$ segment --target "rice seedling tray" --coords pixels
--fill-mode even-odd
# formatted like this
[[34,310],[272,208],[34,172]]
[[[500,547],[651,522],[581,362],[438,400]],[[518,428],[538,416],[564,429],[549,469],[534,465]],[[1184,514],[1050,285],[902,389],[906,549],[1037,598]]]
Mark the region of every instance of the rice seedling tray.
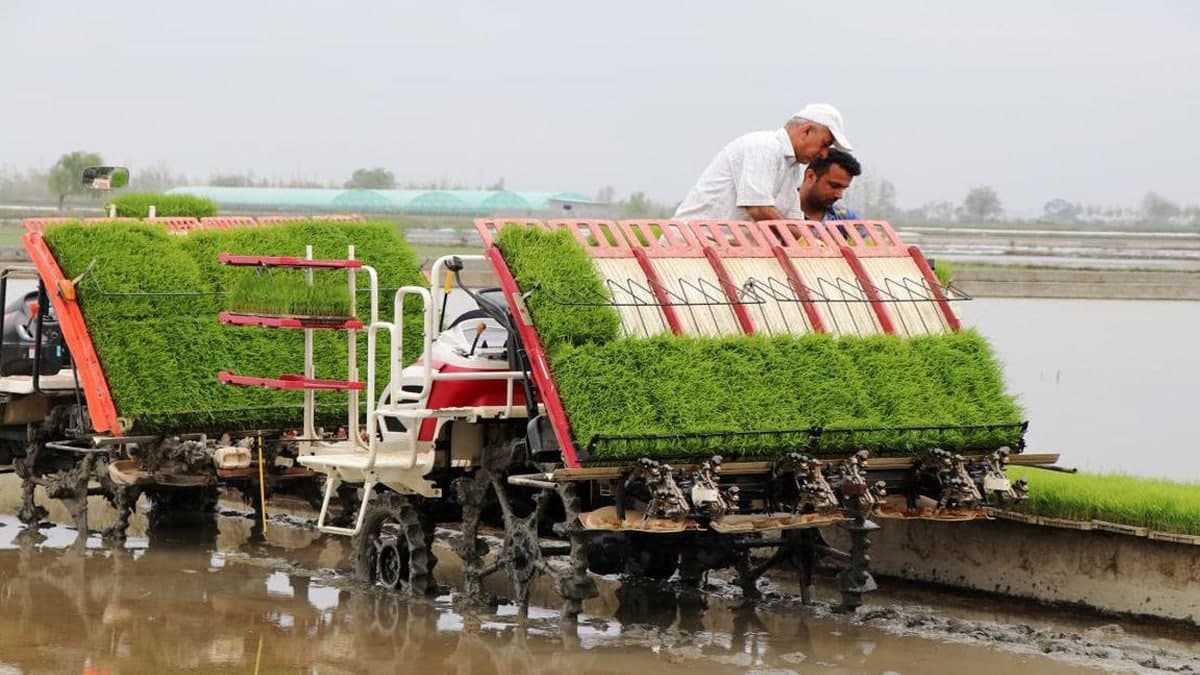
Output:
[[363,329],[363,321],[350,317],[307,316],[287,315],[248,314],[226,311],[219,314],[218,319],[222,324],[240,326],[254,326],[266,328],[301,329],[356,330]]
[[[338,259],[352,246],[361,253],[361,264],[374,267],[382,290],[425,284],[418,261],[393,224],[384,222],[344,223],[309,221],[254,227],[197,230],[181,235],[171,234],[164,225],[150,223],[85,223],[77,222],[47,224],[41,231],[27,234],[26,244],[71,280],[96,263],[77,285],[78,300],[65,307],[79,315],[77,331],[95,356],[90,367],[99,376],[90,383],[81,377],[98,431],[120,430],[121,434],[290,428],[300,423],[302,407],[300,391],[226,386],[217,380],[217,372],[271,374],[295,372],[303,346],[303,330],[249,330],[216,320],[220,312],[280,317],[279,323],[343,321],[370,313],[369,298],[362,291],[351,301],[343,275],[313,272],[314,284],[340,293],[344,306],[336,312],[278,312],[232,306],[231,297],[249,277],[266,274],[305,277],[303,269],[267,271],[260,268],[223,265],[218,262],[219,253],[264,257],[287,257],[312,245],[315,259]],[[313,333],[316,376],[333,380],[346,379],[348,341],[344,333],[326,329]],[[316,391],[318,424],[336,424],[345,418],[346,396],[335,392]],[[416,311],[405,317],[404,360],[414,359],[421,348],[423,321]],[[366,354],[366,335],[355,335],[360,355]],[[388,356],[384,349],[376,365],[386,373]],[[366,275],[357,279],[361,291]]]
[[362,391],[366,388],[363,382],[357,381],[348,381],[312,378],[289,374],[272,378],[238,375],[222,370],[218,375],[218,381],[224,384],[239,386],[260,387],[273,389],[294,390]]
[[1039,517],[1039,524],[1044,526],[1083,531],[1089,531],[1094,529],[1091,520],[1085,521],[1061,518],[1047,517]]
[[1200,545],[1200,536],[1158,531],[1151,530],[1147,535],[1149,539],[1160,541],[1191,545]]
[[1129,536],[1146,537],[1149,533],[1149,529],[1144,527],[1129,525],[1100,520],[1092,520],[1092,529],[1099,531],[1105,531]]
[[223,253],[218,256],[218,261],[223,264],[234,266],[290,267],[299,268],[344,269],[362,268],[362,260],[352,259],[313,259],[291,256],[274,256],[238,255],[227,253]]

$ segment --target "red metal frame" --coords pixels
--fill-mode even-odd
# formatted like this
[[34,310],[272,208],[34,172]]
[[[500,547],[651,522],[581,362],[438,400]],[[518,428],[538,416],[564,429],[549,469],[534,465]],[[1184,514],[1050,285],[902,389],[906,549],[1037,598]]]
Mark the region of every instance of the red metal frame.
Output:
[[512,224],[540,228],[546,228],[541,220],[533,219],[511,218],[476,218],[474,222],[476,229],[482,240],[485,249],[494,245],[496,236],[505,225]]
[[352,222],[359,223],[366,222],[366,218],[360,214],[316,214],[310,217],[315,221],[340,222]]
[[298,329],[319,329],[358,330],[363,328],[362,320],[339,318],[324,319],[317,317],[293,317],[252,315],[225,311],[218,314],[219,323],[237,326],[255,326],[267,328]]
[[701,245],[694,232],[683,221],[665,220],[623,220],[618,222],[618,228],[625,234],[627,242],[633,251],[642,250],[647,258],[699,258],[704,256]]
[[199,229],[227,229],[231,227],[238,227],[255,226],[259,224],[254,218],[247,216],[214,216],[200,218],[200,222]]
[[74,221],[79,219],[57,217],[50,217],[46,218],[27,218],[20,221],[27,232],[41,232],[46,225],[60,224]]
[[894,334],[895,330],[887,309],[879,294],[877,289],[859,258],[856,254],[855,249],[849,246],[841,246],[841,253],[851,268],[868,298],[870,305],[876,316],[884,333],[889,334]]
[[133,217],[116,217],[112,218],[106,217],[90,217],[82,220],[82,223],[88,225],[122,223],[135,224],[145,222],[162,222],[160,221],[144,221],[141,219]]
[[363,264],[361,260],[353,259],[310,259],[298,257],[282,256],[237,255],[225,252],[218,255],[218,262],[234,266],[267,266],[309,268],[325,268],[334,269],[361,268]]
[[194,229],[199,229],[199,220],[193,217],[158,217],[154,218],[147,218],[142,222],[161,224],[165,224],[170,232],[178,234],[183,234],[189,232]]
[[833,221],[822,223],[829,236],[840,245],[852,247],[858,257],[896,257],[901,258],[910,256],[908,250],[890,224],[884,221],[848,220],[846,221]]
[[801,248],[790,227],[795,221],[759,221],[752,224],[758,238],[757,247],[767,247],[787,275],[789,282],[797,296],[814,332],[823,333],[827,332],[824,322],[811,297],[800,273],[791,259],[789,246],[793,248]]
[[922,274],[925,281],[932,293],[947,322],[948,327],[953,331],[958,332],[961,328],[961,324],[943,292],[942,287],[933,270],[917,246],[909,246],[908,252]]
[[305,222],[313,220],[306,215],[270,215],[268,216],[260,216],[256,218],[257,223],[261,225],[266,224],[277,224],[293,222]]
[[81,309],[77,302],[63,297],[59,289],[62,283],[68,282],[52,253],[43,240],[41,232],[34,230],[23,235],[22,240],[47,289],[47,294],[50,299],[72,358],[73,367],[78,377],[87,403],[89,416],[94,430],[120,436],[121,431],[115,406],[103,369],[87,328]]
[[769,244],[783,248],[789,257],[813,257],[836,258],[842,257],[840,250],[841,244],[833,239],[825,225],[815,221],[787,220],[776,220],[772,221],[759,221],[757,224],[765,239]]
[[[668,298],[665,288],[653,267],[651,258],[705,258],[716,275],[724,293],[730,302],[734,317],[744,334],[754,334],[754,328],[748,312],[739,299],[727,271],[714,250],[702,243],[700,234],[687,222],[671,220],[623,220],[618,223],[636,258],[642,266],[660,302],[665,303]],[[672,330],[682,334],[682,325],[675,315],[674,321],[668,320]]]
[[751,244],[745,237],[745,223],[738,221],[694,221],[687,224],[712,268],[716,274],[744,334],[753,335],[756,331],[749,312],[738,296],[738,290],[722,260],[722,253],[737,248],[749,248]]
[[323,390],[346,391],[365,391],[365,383],[357,381],[347,381],[312,378],[307,378],[301,375],[287,374],[272,378],[237,375],[227,371],[219,371],[217,378],[221,383],[237,386],[256,386],[265,388],[291,390]]
[[610,220],[588,219],[560,219],[547,221],[546,227],[550,229],[567,229],[580,245],[593,257],[606,258],[632,258],[631,250],[616,223]]
[[578,452],[572,439],[568,420],[545,354],[545,350],[526,310],[516,281],[497,247],[490,244],[485,253],[499,279],[503,291],[509,304],[529,361],[531,372],[552,425],[559,442],[565,464],[569,467],[576,468],[580,466]]
[[[658,275],[641,247],[632,247],[629,241],[638,241],[629,235],[622,225],[609,220],[588,220],[550,220],[547,227],[568,229],[579,243],[594,257],[611,258],[632,258],[636,260],[647,280],[668,325],[673,334],[678,335],[682,334],[682,325]],[[605,235],[597,238],[594,233]]]

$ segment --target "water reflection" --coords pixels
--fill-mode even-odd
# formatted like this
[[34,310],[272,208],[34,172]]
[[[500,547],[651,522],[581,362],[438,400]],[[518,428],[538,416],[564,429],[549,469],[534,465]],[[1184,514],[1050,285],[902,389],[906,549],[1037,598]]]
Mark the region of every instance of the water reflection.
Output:
[[[416,671],[467,673],[623,673],[673,665],[697,672],[962,672],[999,673],[1019,666],[1032,673],[1069,672],[1063,663],[971,646],[897,636],[804,609],[789,601],[746,606],[735,593],[687,594],[667,584],[626,586],[612,579],[600,579],[601,596],[589,602],[578,624],[559,621],[558,601],[549,585],[534,586],[534,606],[524,617],[511,604],[478,614],[459,611],[452,592],[432,600],[413,600],[356,586],[319,564],[344,553],[340,540],[318,537],[305,546],[288,549],[247,539],[233,546],[241,518],[222,517],[210,535],[154,530],[118,549],[107,549],[89,537],[81,549],[72,531],[61,527],[25,531],[9,516],[0,517],[0,672],[162,673],[167,672],[302,672],[341,673]],[[460,567],[449,561],[438,566],[439,581],[449,588],[459,582]]]

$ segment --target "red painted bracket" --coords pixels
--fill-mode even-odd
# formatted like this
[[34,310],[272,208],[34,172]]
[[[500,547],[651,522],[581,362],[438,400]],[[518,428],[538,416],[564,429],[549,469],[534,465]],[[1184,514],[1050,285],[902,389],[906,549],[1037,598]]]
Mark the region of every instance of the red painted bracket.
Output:
[[546,226],[550,229],[567,229],[580,245],[593,257],[606,258],[632,258],[632,252],[626,240],[615,222],[608,220],[582,219],[559,220],[547,221]]
[[871,307],[876,316],[882,330],[887,334],[894,334],[895,330],[888,311],[867,271],[856,254],[856,250],[849,246],[841,246],[841,253],[851,268],[868,299]]
[[492,265],[510,307],[530,364],[530,370],[558,441],[566,466],[576,468],[580,466],[579,454],[571,436],[569,422],[550,369],[544,348],[527,312],[518,286],[499,249],[491,244],[484,253]]
[[682,334],[682,325],[660,279],[641,246],[631,246],[630,241],[638,241],[635,236],[632,240],[623,225],[607,220],[553,220],[546,223],[549,228],[564,228],[571,232],[574,237],[593,257],[608,258],[632,258],[636,260],[644,275],[671,331],[676,335]]
[[544,228],[545,226],[540,220],[534,219],[510,218],[475,218],[474,224],[483,242],[484,248],[493,246],[500,230],[507,225],[511,224],[529,227]]
[[362,320],[344,318],[306,317],[255,315],[230,312],[222,312],[217,316],[221,324],[240,326],[254,326],[268,328],[301,329],[358,330],[363,328]]
[[362,268],[362,260],[322,259],[309,259],[298,257],[259,256],[253,255],[237,255],[229,253],[221,253],[218,257],[218,262],[233,266],[262,266],[308,268],[344,269],[351,268]]
[[78,220],[74,218],[54,217],[46,218],[27,218],[20,221],[27,232],[40,232],[44,230],[45,226],[70,222]]
[[269,216],[260,216],[255,219],[259,225],[269,225],[296,222],[307,222],[311,220],[308,216],[302,215],[273,215]]
[[96,432],[103,432],[118,436],[122,433],[111,392],[81,309],[77,301],[65,298],[60,289],[69,282],[65,277],[55,258],[43,239],[40,231],[31,230],[21,237],[45,286],[72,358],[73,366],[85,396],[92,427]]
[[775,220],[773,221],[760,221],[756,224],[768,244],[780,247],[791,257],[811,257],[838,258],[842,257],[841,248],[842,244],[832,237],[824,224],[813,221],[787,220]]
[[703,248],[688,224],[682,221],[666,220],[623,220],[618,222],[618,227],[625,236],[627,242],[634,251],[642,250],[647,258],[699,258],[705,256]]
[[201,217],[200,222],[199,229],[227,229],[231,227],[250,227],[257,226],[258,222],[254,218],[247,216],[213,216],[211,217]]
[[961,323],[952,308],[934,271],[917,246],[909,246],[908,252],[920,271],[947,322],[947,326],[953,331],[958,332],[961,328]]
[[238,375],[222,370],[218,375],[218,381],[222,383],[237,386],[254,386],[266,388],[290,390],[323,390],[346,391],[365,391],[365,383],[357,381],[348,381],[308,378],[298,375],[282,375],[276,378],[266,378]]
[[760,255],[754,256],[753,251],[749,251],[752,245],[747,237],[749,223],[738,221],[695,221],[688,223],[688,228],[702,248],[704,254],[717,277],[733,310],[735,317],[745,335],[752,335],[756,332],[749,312],[739,297],[737,288],[733,283],[730,275],[722,260],[722,254],[735,248],[746,250],[745,257],[769,257],[769,252],[764,248],[758,246]]
[[909,257],[908,250],[890,224],[884,221],[850,220],[846,221],[829,221],[821,223],[831,238],[841,246],[852,247],[858,257],[891,257],[904,258]]

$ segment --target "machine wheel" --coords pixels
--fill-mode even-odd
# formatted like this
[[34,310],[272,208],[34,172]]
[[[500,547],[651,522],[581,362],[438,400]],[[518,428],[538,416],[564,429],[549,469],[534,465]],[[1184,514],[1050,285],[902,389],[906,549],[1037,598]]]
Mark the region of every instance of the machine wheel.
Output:
[[365,515],[362,530],[355,536],[353,544],[356,573],[359,579],[370,584],[415,595],[429,595],[437,589],[433,574],[436,559],[432,551],[433,526],[414,500],[389,492],[376,494]]

